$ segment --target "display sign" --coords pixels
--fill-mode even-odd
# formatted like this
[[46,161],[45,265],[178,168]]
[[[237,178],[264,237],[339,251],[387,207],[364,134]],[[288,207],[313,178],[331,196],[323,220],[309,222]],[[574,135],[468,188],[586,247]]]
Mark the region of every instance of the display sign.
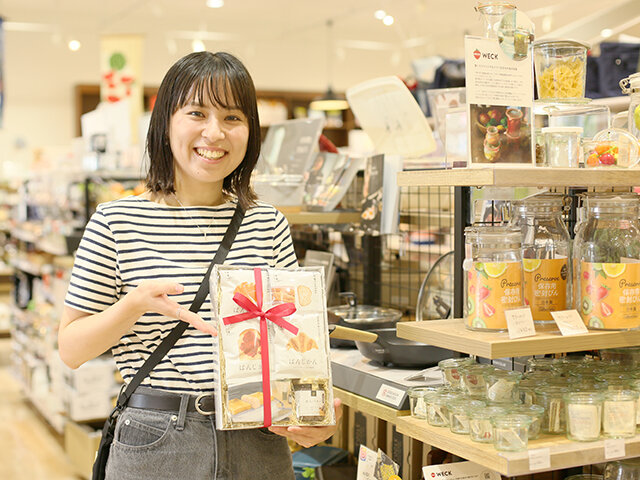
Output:
[[424,480],[430,480],[444,478],[448,480],[500,480],[501,476],[498,472],[491,470],[486,467],[467,461],[438,465],[424,466],[423,469]]
[[505,312],[509,337],[510,339],[514,339],[532,336],[536,335],[531,309],[528,307],[522,308],[507,310]]
[[529,48],[526,57],[517,56],[517,60],[504,53],[496,39],[467,36],[465,42],[466,92],[467,98],[469,167],[528,166],[534,164],[535,142],[532,141],[533,101],[533,69]]

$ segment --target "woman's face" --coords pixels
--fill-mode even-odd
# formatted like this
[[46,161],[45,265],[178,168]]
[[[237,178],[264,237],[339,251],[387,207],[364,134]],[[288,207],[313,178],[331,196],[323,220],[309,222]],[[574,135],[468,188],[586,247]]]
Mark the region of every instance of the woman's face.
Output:
[[211,188],[212,184],[218,184],[222,188],[224,178],[234,171],[242,161],[246,152],[249,135],[249,126],[247,118],[239,108],[234,108],[232,101],[229,108],[212,104],[208,97],[198,101],[194,100],[176,111],[171,117],[169,129],[170,148],[173,154],[177,189]]

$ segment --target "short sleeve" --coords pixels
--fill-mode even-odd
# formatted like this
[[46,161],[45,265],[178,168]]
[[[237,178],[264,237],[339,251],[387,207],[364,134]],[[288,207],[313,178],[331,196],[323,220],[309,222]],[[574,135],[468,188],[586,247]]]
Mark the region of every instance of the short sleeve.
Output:
[[282,213],[276,210],[276,225],[274,231],[274,254],[275,268],[294,268],[298,266],[297,258],[294,250],[293,243],[288,222]]
[[65,305],[78,310],[90,313],[99,313],[117,301],[120,292],[116,243],[105,214],[100,205],[88,223],[77,251],[65,301]]

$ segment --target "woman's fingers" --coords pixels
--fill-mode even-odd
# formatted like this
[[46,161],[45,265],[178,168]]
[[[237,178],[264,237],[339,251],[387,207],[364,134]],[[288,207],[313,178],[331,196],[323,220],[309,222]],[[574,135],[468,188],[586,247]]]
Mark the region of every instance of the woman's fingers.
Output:
[[205,333],[207,333],[213,336],[217,336],[217,331],[215,327],[211,324],[203,320],[200,316],[193,312],[183,307],[178,305],[174,314],[175,318],[188,323],[195,328]]

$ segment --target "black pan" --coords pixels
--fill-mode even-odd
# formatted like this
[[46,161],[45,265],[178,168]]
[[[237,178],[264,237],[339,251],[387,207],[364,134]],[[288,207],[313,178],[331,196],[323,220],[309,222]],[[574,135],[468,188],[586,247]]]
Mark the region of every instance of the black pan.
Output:
[[355,342],[358,349],[365,357],[380,363],[385,366],[401,368],[424,368],[437,365],[438,361],[452,357],[452,352],[449,350],[397,337],[395,328],[386,328],[384,329],[378,329],[368,330],[369,333],[374,333],[378,335],[377,340],[373,343],[367,343],[359,341]]

